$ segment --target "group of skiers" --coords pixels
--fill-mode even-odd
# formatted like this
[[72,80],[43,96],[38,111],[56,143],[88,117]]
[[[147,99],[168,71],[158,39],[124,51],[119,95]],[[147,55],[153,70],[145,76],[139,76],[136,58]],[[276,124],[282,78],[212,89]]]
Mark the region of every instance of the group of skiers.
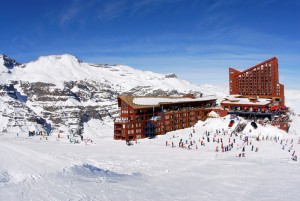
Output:
[[[45,133],[41,131],[29,131],[28,134],[29,137],[39,135],[41,136],[45,136]],[[49,136],[49,134],[46,135]]]
[[[190,149],[199,149],[198,144],[202,147],[208,146],[206,145],[209,144],[216,144],[215,150],[213,151],[218,152],[228,152],[232,151],[235,146],[235,150],[239,150],[242,152],[238,153],[237,157],[245,157],[246,155],[246,147],[249,146],[248,150],[253,152],[257,152],[259,151],[259,147],[255,146],[252,141],[253,140],[249,140],[248,136],[245,136],[236,132],[228,133],[228,131],[223,128],[224,129],[217,129],[214,131],[208,131],[206,130],[198,140],[195,140],[196,136],[195,134],[195,130],[193,127],[193,132],[189,134],[188,139],[179,139],[178,146],[179,148]],[[170,143],[167,139],[165,142],[165,145],[174,148],[176,147],[174,142],[180,135],[177,136],[173,135],[173,136]],[[267,139],[271,139],[268,137],[264,138]],[[276,136],[274,139],[278,140]]]
[[[208,143],[215,143],[220,144],[216,147],[215,151],[218,152],[227,152],[232,150],[236,141],[237,136],[238,138],[238,133],[231,133],[227,143],[227,139],[225,143],[224,139],[226,139],[228,135],[228,130],[227,132],[224,128],[222,129],[216,129],[215,132],[206,130],[200,138],[196,141],[194,136],[193,138],[193,134],[195,134],[195,130],[193,127],[193,132],[189,134],[189,138],[184,140],[181,138],[178,143],[178,147],[188,149],[192,149],[192,148],[196,149],[200,148],[198,146],[198,141],[200,144],[200,146],[205,147],[207,142]],[[175,147],[176,147],[173,140],[180,136],[177,136],[173,135],[173,139],[171,137],[171,143],[167,140],[165,141],[165,145],[167,146],[171,145],[173,149]],[[243,137],[239,138],[242,139],[242,138]]]
[[[282,150],[285,150],[285,147],[288,147],[289,144],[289,148],[287,150],[288,152],[292,152],[291,157],[291,158],[293,161],[297,161],[297,157],[296,152],[294,149],[294,140],[292,139],[289,141],[288,139],[282,140],[284,139],[280,140],[280,145],[282,145]],[[299,141],[298,144],[300,144]]]

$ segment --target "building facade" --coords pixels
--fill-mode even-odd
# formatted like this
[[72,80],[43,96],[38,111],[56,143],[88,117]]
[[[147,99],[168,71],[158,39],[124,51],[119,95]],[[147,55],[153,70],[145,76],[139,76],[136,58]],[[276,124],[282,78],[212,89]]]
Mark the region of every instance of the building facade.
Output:
[[114,122],[114,139],[127,140],[134,140],[164,134],[167,132],[185,128],[194,126],[199,120],[205,120],[212,107],[216,106],[216,97],[212,96],[208,97],[194,98],[193,96],[179,97],[148,97],[126,96],[118,96],[118,105],[120,113],[120,117],[116,118]]
[[232,114],[256,120],[268,119],[272,125],[284,130],[288,132],[290,119],[287,115],[288,110],[285,105],[284,89],[284,85],[279,84],[278,58],[274,57],[256,65],[243,71],[239,71],[229,67],[229,96],[224,99],[220,104],[222,108],[228,111],[228,114]]
[[233,68],[229,68],[229,91],[230,95],[234,95],[238,94],[248,98],[255,97],[265,98],[269,98],[278,103],[284,105],[285,100],[284,95],[284,85],[280,84],[279,82],[278,63],[278,59],[275,57],[272,58],[254,66],[243,71],[239,71]]

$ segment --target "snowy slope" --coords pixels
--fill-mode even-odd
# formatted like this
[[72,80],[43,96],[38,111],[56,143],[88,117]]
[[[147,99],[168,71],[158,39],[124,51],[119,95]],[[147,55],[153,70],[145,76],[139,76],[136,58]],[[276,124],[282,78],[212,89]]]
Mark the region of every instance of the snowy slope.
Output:
[[298,90],[285,90],[286,105],[292,108],[296,114],[300,115],[300,91]]
[[[174,77],[168,78],[164,75],[137,70],[124,65],[95,65],[82,62],[70,55],[43,56],[35,61],[20,65],[6,58],[6,64],[0,56],[0,69],[1,91],[6,93],[4,85],[16,80],[14,87],[23,95],[29,97],[26,102],[17,101],[3,92],[0,98],[0,200],[116,200],[175,201],[179,200],[228,201],[284,200],[298,201],[300,196],[298,188],[300,184],[299,161],[291,161],[292,154],[300,155],[299,137],[300,117],[299,118],[300,91],[286,91],[286,105],[292,107],[296,114],[291,117],[293,121],[288,134],[274,127],[259,125],[255,130],[247,120],[235,119],[234,127],[228,128],[230,117],[208,119],[204,122],[200,121],[194,127],[171,132],[152,140],[146,139],[140,140],[132,146],[128,146],[122,141],[113,140],[113,130],[112,117],[104,114],[114,115],[111,111],[117,111],[116,95],[130,91],[143,94],[159,90],[187,92],[194,91],[205,94],[215,94],[220,100],[228,94],[228,88],[224,86],[201,85],[197,86]],[[99,111],[101,118],[93,118],[83,123],[84,131],[84,142],[77,138],[70,138],[69,132],[53,132],[51,136],[38,136],[28,137],[28,130],[41,130],[41,126],[28,120],[37,116],[56,118],[61,118],[60,128],[67,131],[72,122],[78,123],[80,111],[91,116],[95,114],[91,111]],[[230,134],[240,122],[247,124],[243,132],[236,136]],[[235,141],[233,148],[228,152],[221,151],[221,142],[214,142],[213,138],[222,140],[224,147]],[[245,146],[245,157],[237,157]],[[246,136],[250,137],[248,145],[242,141]],[[181,139],[184,143],[184,149],[178,146]],[[252,145],[260,151],[251,151]],[[256,141],[257,136],[264,140]],[[18,127],[19,122],[26,124]],[[220,151],[215,153],[216,146]],[[92,97],[88,92],[94,92]],[[201,141],[206,145],[201,147]],[[81,142],[74,144],[74,140]],[[194,144],[188,149],[190,143]],[[8,74],[8,68],[12,73]],[[209,131],[209,136],[205,135]]]
[[[70,132],[75,129],[76,132],[82,132],[82,123],[86,115],[92,119],[104,120],[112,126],[113,119],[118,115],[118,111],[116,99],[118,95],[151,95],[155,96],[168,95],[181,95],[189,93],[193,93],[199,96],[205,87],[198,86],[177,78],[175,75],[167,75],[159,74],[148,71],[142,71],[123,65],[111,65],[91,64],[83,62],[71,55],[66,54],[60,55],[41,56],[37,60],[24,64],[20,64],[6,56],[0,57],[0,65],[3,70],[0,75],[2,95],[1,99],[8,105],[16,105],[24,111],[17,110],[23,117],[16,121],[14,117],[16,113],[13,108],[8,115],[11,125],[5,124],[2,130],[17,131],[29,131],[38,125],[29,126],[37,119],[41,118],[50,125],[55,132]],[[210,89],[205,91],[206,95],[210,95],[213,90]],[[32,122],[27,122],[29,118]],[[5,110],[4,107],[1,112]]]
[[[152,140],[145,139],[139,141],[132,146],[128,146],[122,141],[115,141],[111,138],[104,138],[99,135],[99,130],[95,132],[96,122],[90,122],[84,139],[92,139],[93,143],[72,144],[64,134],[58,140],[57,136],[51,136],[47,139],[38,136],[32,137],[20,133],[19,137],[4,133],[0,133],[0,187],[0,200],[141,200],[155,201],[176,200],[202,200],[207,201],[216,200],[233,201],[280,200],[298,201],[300,195],[298,188],[300,180],[299,168],[300,163],[290,159],[293,152],[300,154],[299,134],[295,135],[284,134],[278,129],[272,130],[272,134],[264,134],[265,140],[257,141],[250,137],[248,145],[242,141],[246,135],[240,134],[230,136],[231,130],[227,126],[230,120],[228,117],[209,119],[204,122],[199,122],[195,127],[171,132]],[[222,140],[224,146],[234,141],[233,148],[228,152],[221,152],[221,142],[213,142],[213,138]],[[186,148],[177,147],[181,138]],[[260,126],[256,129],[260,132],[264,132],[264,128]],[[251,151],[253,145],[254,149],[258,148],[259,152]],[[245,153],[245,157],[237,157],[241,153]],[[189,142],[194,144],[187,150]],[[200,141],[204,142],[206,146],[201,146]],[[215,153],[216,146],[220,151]],[[207,138],[206,132],[211,133]],[[292,151],[288,151],[293,145]],[[245,146],[245,152],[241,151]],[[175,147],[171,146],[172,142]]]
[[59,55],[43,56],[34,61],[22,65],[13,69],[12,76],[4,76],[8,80],[17,80],[33,82],[41,82],[52,83],[60,87],[64,81],[85,80],[90,80],[105,81],[117,85],[122,86],[125,91],[135,87],[136,86],[153,86],[154,89],[161,89],[162,87],[171,90],[176,89],[182,91],[195,90],[199,90],[199,87],[186,81],[175,78],[166,78],[166,75],[154,73],[149,71],[143,71],[131,68],[131,67],[123,65],[119,65],[107,66],[84,63],[71,55],[66,54],[64,55]]
[[[228,93],[228,87],[224,86],[202,85],[198,86],[177,78],[174,76],[159,74],[147,71],[143,71],[123,65],[111,65],[91,64],[83,62],[71,55],[59,55],[43,56],[32,62],[21,64],[6,56],[0,54],[0,67],[2,70],[0,73],[0,89],[4,95],[0,97],[3,102],[3,106],[0,112],[4,111],[9,112],[9,118],[0,114],[0,118],[11,124],[5,123],[2,130],[13,131],[28,131],[41,126],[32,124],[35,119],[40,117],[52,125],[55,132],[69,132],[73,129],[78,130],[83,117],[82,115],[87,115],[93,118],[106,120],[103,123],[112,125],[113,120],[118,114],[118,110],[116,101],[116,97],[121,94],[144,95],[151,95],[155,96],[164,95],[180,95],[188,93],[211,95],[215,95],[219,103]],[[300,110],[295,106],[299,105],[297,94],[300,95],[300,91],[290,91],[286,90],[286,100],[287,106],[291,106],[298,115]],[[12,85],[14,89],[17,99],[15,100],[5,94],[6,89],[5,86]],[[16,104],[18,108],[5,109],[8,105],[12,106]],[[23,116],[17,121],[15,121],[14,115]],[[28,118],[33,121],[27,122]]]

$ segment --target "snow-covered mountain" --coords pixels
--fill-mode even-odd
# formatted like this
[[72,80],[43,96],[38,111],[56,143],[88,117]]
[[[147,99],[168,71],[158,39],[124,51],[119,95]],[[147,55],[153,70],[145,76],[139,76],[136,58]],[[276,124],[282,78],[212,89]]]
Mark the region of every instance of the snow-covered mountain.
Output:
[[[299,161],[295,161],[294,156],[299,156],[300,148],[299,128],[300,120],[299,115],[291,115],[292,120],[289,134],[271,125],[259,125],[255,130],[249,121],[236,117],[234,127],[229,128],[228,123],[233,120],[229,116],[222,118],[210,118],[203,122],[199,121],[194,127],[170,132],[153,139],[141,139],[132,146],[128,146],[122,141],[113,140],[112,121],[117,114],[116,96],[120,94],[153,95],[179,95],[184,93],[215,94],[220,100],[227,94],[228,88],[223,86],[205,85],[198,86],[177,78],[174,74],[165,75],[142,71],[121,65],[99,65],[83,63],[71,55],[41,57],[37,60],[23,65],[6,56],[0,54],[0,196],[0,200],[159,200],[223,200],[227,201],[238,200],[282,200],[297,201],[300,195],[298,188],[300,182]],[[300,91],[286,91],[286,104],[294,109],[296,114],[300,114]],[[39,135],[28,137],[28,131],[50,129],[50,125],[53,135],[45,138]],[[84,140],[77,143],[68,135],[71,131],[84,133]],[[244,131],[232,136],[232,131],[240,124],[245,125]],[[186,142],[183,148],[178,146],[180,141]],[[228,148],[223,152],[222,145]],[[58,131],[63,133],[58,137]]]
[[[118,114],[117,102],[116,99],[118,95],[152,95],[156,96],[167,95],[180,95],[191,93],[200,96],[200,94],[207,95],[216,95],[220,100],[228,94],[228,86],[200,85],[196,85],[180,79],[174,74],[161,74],[140,70],[124,65],[92,64],[84,62],[71,55],[65,54],[63,55],[40,56],[37,60],[27,63],[22,64],[9,57],[4,55],[0,55],[0,122],[2,122],[2,127],[0,131],[11,132],[21,132],[50,130],[55,133],[59,132],[66,133],[79,133],[84,132],[84,123],[91,120],[98,120],[100,125],[113,125],[113,120]],[[300,94],[294,91],[286,91],[287,105],[295,108],[296,113],[300,113],[296,106],[298,102],[294,100],[295,94]]]
[[[83,62],[71,55],[59,55],[43,56],[32,62],[21,64],[10,58],[4,55],[0,55],[0,86],[1,94],[0,98],[1,104],[0,117],[4,123],[1,131],[11,132],[39,130],[45,129],[49,131],[60,132],[83,132],[83,124],[91,119],[97,119],[103,124],[112,124],[113,118],[118,115],[116,99],[118,95],[180,95],[190,93],[198,95],[203,94],[212,94],[216,91],[214,85],[198,86],[177,78],[175,74],[170,74],[166,75],[162,74],[139,70],[123,65],[91,64]],[[223,96],[223,92],[216,95]]]

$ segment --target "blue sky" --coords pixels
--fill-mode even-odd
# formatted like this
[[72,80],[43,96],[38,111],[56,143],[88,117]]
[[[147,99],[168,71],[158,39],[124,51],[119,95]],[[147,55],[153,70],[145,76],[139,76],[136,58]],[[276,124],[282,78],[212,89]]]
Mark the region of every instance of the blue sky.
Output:
[[0,21],[1,25],[0,38],[0,52],[9,56],[20,62],[29,62],[41,56],[66,53],[71,54],[86,62],[94,63],[125,64],[135,68],[161,73],[176,73],[178,77],[196,84],[209,84],[228,85],[228,68],[233,67],[242,70],[275,56],[279,59],[280,81],[288,89],[300,89],[300,0],[117,0],[28,0],[24,1],[10,0],[1,3]]

